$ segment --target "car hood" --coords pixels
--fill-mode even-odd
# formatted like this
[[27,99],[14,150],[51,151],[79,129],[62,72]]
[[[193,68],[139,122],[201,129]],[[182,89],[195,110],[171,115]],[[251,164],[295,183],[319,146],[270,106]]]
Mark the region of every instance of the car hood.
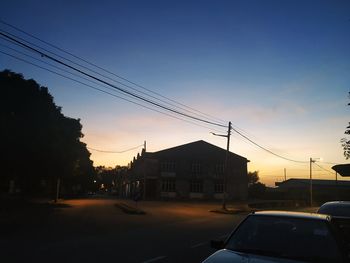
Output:
[[249,254],[238,252],[233,251],[225,249],[223,249],[216,252],[206,259],[203,263],[239,263],[292,263],[299,263],[302,261],[297,261],[293,260],[277,258],[262,256]]

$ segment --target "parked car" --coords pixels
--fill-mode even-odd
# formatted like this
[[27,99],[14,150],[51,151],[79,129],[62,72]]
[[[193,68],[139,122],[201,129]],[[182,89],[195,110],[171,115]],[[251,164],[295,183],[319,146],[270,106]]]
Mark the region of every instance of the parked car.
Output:
[[350,201],[334,201],[330,202],[327,202],[322,205],[318,210],[317,213],[332,215],[332,217],[345,217],[350,218]]
[[274,211],[267,211],[252,213],[245,218],[225,241],[212,241],[211,246],[219,250],[206,259],[203,263],[247,262],[252,263],[260,263],[279,262],[283,263],[314,262],[320,263],[324,262],[331,263],[349,262],[348,252],[348,248],[338,232],[338,229],[333,225],[331,216],[311,213]]
[[339,231],[346,242],[350,245],[350,201],[334,201],[330,202],[326,202],[318,209],[317,213],[323,214],[327,214],[332,216],[334,224],[338,227]]

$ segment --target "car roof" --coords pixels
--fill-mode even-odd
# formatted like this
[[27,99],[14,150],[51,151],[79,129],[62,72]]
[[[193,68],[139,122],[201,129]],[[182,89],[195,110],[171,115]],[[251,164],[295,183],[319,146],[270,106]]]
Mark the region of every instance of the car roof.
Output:
[[332,218],[350,218],[350,202],[348,201],[330,201],[332,202],[327,202],[322,205],[318,210],[317,212],[323,214],[327,214],[332,216]]
[[258,211],[250,214],[252,216],[271,216],[291,218],[311,219],[315,220],[319,220],[324,221],[324,220],[328,221],[332,218],[328,215],[313,213],[300,212],[284,211]]
[[350,201],[329,201],[331,202],[327,202],[322,205],[323,206],[350,206]]

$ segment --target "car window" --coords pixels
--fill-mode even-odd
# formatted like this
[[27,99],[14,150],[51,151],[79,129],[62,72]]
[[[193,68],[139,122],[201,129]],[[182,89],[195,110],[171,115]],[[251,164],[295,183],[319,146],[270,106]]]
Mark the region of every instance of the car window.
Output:
[[310,220],[295,218],[288,218],[272,216],[249,216],[239,227],[228,241],[226,248],[236,251],[269,256],[293,259],[309,262],[341,262],[341,256],[334,238],[327,223],[323,221]]
[[324,205],[319,208],[318,213],[327,214],[334,216],[337,216],[350,217],[350,205]]

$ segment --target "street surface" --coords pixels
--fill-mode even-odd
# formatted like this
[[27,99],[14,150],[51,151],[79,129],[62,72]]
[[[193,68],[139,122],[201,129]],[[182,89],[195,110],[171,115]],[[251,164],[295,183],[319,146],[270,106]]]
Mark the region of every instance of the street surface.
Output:
[[244,215],[233,215],[213,213],[208,211],[220,207],[220,203],[150,202],[152,201],[139,202],[138,207],[147,213],[143,215],[127,214],[114,205],[118,202],[125,202],[133,206],[135,202],[108,198],[96,198],[69,200],[59,203],[55,208],[45,206],[33,209],[27,209],[15,215],[9,215],[1,220],[0,237],[1,257],[3,262],[106,262],[160,262],[200,262],[215,251],[208,246],[211,239],[219,238],[229,234]]

